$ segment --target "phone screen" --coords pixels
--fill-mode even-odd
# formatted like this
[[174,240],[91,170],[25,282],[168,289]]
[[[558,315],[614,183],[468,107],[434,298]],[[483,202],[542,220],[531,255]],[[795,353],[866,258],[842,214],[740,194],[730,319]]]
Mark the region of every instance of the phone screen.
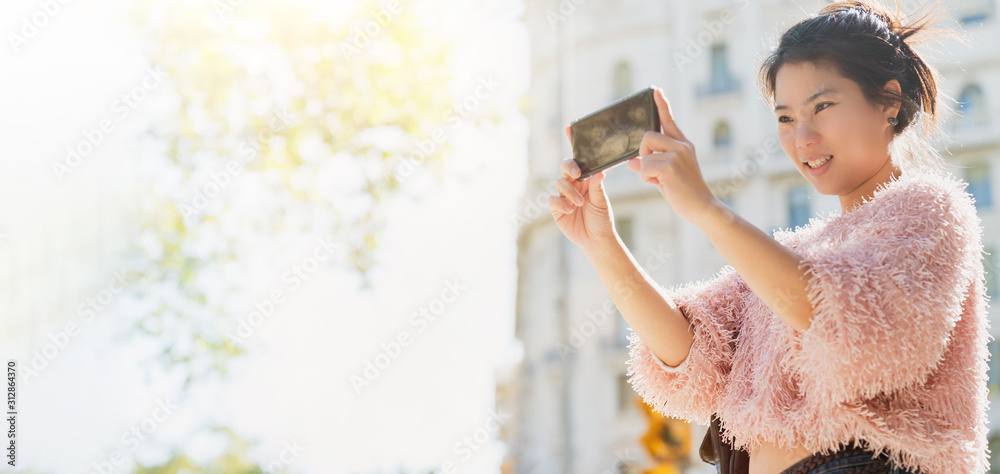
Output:
[[580,168],[581,174],[576,181],[582,181],[599,172],[638,156],[640,143],[646,131],[660,132],[659,116],[655,104],[653,96],[655,88],[648,87],[571,123],[571,141],[574,159]]

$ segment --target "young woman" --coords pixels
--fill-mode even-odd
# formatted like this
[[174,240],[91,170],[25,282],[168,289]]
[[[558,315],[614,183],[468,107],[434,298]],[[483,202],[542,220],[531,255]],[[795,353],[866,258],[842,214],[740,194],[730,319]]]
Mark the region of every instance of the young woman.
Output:
[[942,170],[942,160],[929,141],[938,124],[938,75],[910,46],[911,37],[930,25],[927,14],[918,23],[902,25],[895,14],[860,1],[835,2],[788,30],[760,70],[760,85],[771,107],[782,147],[797,169],[820,194],[839,196],[841,212],[812,218],[806,226],[776,232],[773,238],[745,221],[714,196],[701,175],[694,146],[681,132],[661,91],[655,94],[663,133],[646,132],[639,156],[626,165],[659,191],[678,216],[700,228],[729,264],[711,279],[664,290],[642,271],[616,234],[601,172],[585,182],[574,181],[579,171],[572,159],[562,162],[557,196],[549,196],[549,206],[558,228],[585,253],[631,328],[629,372],[634,389],[660,414],[705,424],[716,414],[726,441],[749,454],[749,474],[843,472],[983,473],[989,464],[986,436],[988,333],[981,224],[964,183]]

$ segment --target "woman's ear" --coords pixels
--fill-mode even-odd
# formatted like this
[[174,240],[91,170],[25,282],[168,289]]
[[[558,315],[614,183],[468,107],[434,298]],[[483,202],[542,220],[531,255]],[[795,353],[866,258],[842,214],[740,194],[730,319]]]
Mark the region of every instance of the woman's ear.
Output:
[[[901,99],[893,101],[892,105],[883,106],[883,112],[887,120],[890,117],[897,117],[901,107]],[[888,91],[894,97],[901,97],[901,87],[897,79],[891,79],[883,86],[883,90]]]

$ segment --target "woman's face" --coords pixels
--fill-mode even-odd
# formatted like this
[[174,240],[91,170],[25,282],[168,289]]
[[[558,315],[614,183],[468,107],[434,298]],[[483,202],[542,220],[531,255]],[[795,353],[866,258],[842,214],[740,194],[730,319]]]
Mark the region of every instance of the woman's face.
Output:
[[[805,62],[782,65],[777,73],[775,84],[775,110],[778,134],[782,147],[801,173],[820,194],[841,196],[852,193],[886,167],[891,165],[888,152],[893,130],[887,119],[898,112],[898,108],[893,109],[874,106],[867,101],[857,83],[841,76],[833,70],[815,63]],[[813,170],[805,161],[818,161],[822,166]],[[831,156],[830,160],[823,165],[822,160]]]

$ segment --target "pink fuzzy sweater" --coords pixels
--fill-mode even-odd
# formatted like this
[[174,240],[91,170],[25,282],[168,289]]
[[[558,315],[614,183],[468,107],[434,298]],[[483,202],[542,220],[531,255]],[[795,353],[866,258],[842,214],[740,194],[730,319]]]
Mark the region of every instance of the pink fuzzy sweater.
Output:
[[919,468],[922,473],[982,473],[988,471],[987,425],[989,340],[981,223],[964,183],[948,174],[907,173],[880,186],[869,200],[846,214],[835,212],[811,219],[807,226],[774,232],[776,240],[800,256],[811,277],[807,290],[815,310],[810,328],[797,332],[774,314],[728,264],[712,278],[663,291],[692,324],[695,336],[689,355],[677,368],[658,360],[635,333],[630,334],[628,373],[633,388],[658,414],[708,425],[711,415],[718,412],[726,438],[738,448],[753,450],[764,440],[786,447],[800,445],[814,452],[828,453],[853,438],[879,453],[886,452],[903,468]]

